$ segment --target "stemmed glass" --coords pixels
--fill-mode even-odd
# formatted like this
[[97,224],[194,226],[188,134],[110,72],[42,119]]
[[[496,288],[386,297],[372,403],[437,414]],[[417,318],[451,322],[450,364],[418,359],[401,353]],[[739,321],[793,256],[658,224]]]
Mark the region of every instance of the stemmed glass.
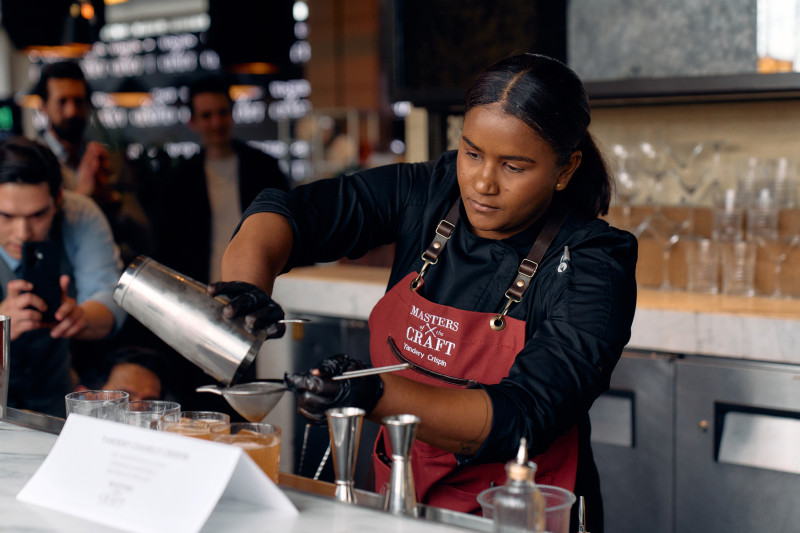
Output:
[[634,231],[635,236],[639,239],[645,236],[650,236],[660,243],[662,256],[662,272],[660,290],[669,291],[673,289],[671,278],[670,265],[671,261],[672,251],[676,244],[691,232],[692,222],[690,218],[679,222],[674,221],[662,213],[656,217],[651,215],[642,221]]
[[655,208],[654,214],[660,212],[660,202],[654,201],[654,197],[658,197],[663,190],[663,179],[669,172],[669,162],[665,146],[661,143],[646,141],[642,141],[636,147],[632,155],[636,162],[636,169],[647,177],[652,181],[652,186],[648,186],[647,189],[650,193],[647,199],[648,203],[653,204]]
[[640,185],[636,177],[637,172],[636,161],[630,149],[621,144],[616,144],[611,148],[616,162],[616,193],[619,199],[622,210],[622,219],[620,225],[621,229],[628,229],[632,227],[631,218],[631,209],[634,199],[640,191]]
[[637,168],[652,180],[648,202],[653,205],[653,212],[649,215],[635,228],[634,233],[638,238],[649,236],[655,239],[660,244],[662,255],[662,275],[659,290],[672,290],[670,267],[672,252],[675,246],[680,240],[691,232],[692,220],[688,219],[678,222],[671,219],[662,211],[662,202],[654,201],[654,198],[661,197],[664,187],[664,178],[672,171],[670,167],[669,150],[664,144],[657,144],[646,141],[639,144],[636,154]]
[[683,194],[681,204],[696,205],[695,195],[719,173],[721,152],[723,143],[719,141],[695,142],[673,143],[667,146],[667,151],[672,161],[675,165],[678,178]]
[[[777,246],[770,254],[773,264],[774,286],[771,296],[775,298],[780,298],[787,296],[783,291],[781,279],[783,268],[783,264],[786,260],[790,251],[794,248],[800,245],[800,234],[797,233],[787,240],[776,242]],[[762,247],[762,242],[758,244]]]

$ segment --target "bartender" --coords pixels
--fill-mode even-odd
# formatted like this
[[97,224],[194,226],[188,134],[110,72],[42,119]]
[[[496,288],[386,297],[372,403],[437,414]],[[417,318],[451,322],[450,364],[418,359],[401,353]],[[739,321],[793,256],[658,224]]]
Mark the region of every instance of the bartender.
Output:
[[[421,418],[410,459],[419,502],[463,512],[476,512],[478,492],[505,481],[504,463],[514,456],[522,436],[529,442],[529,454],[537,464],[536,482],[556,485],[586,497],[588,530],[601,533],[603,518],[598,476],[591,452],[588,411],[595,399],[608,389],[610,376],[629,338],[635,308],[637,243],[631,234],[611,227],[598,217],[607,213],[614,183],[587,128],[590,122],[589,101],[579,77],[561,62],[540,55],[524,54],[503,59],[480,74],[466,95],[464,126],[458,148],[428,163],[392,165],[297,187],[291,192],[264,190],[247,211],[222,260],[223,281],[209,286],[209,292],[232,297],[226,313],[244,317],[253,328],[266,328],[270,337],[283,334],[281,307],[269,298],[276,276],[297,266],[358,257],[379,246],[395,242],[396,252],[387,291],[369,318],[371,363],[376,366],[411,362],[410,370],[336,382],[331,377],[363,365],[344,355],[330,357],[306,373],[286,375],[301,414],[322,424],[327,409],[339,406],[359,406],[377,423],[387,415],[410,413]],[[389,480],[391,449],[383,432],[375,443],[374,461],[376,488]]]

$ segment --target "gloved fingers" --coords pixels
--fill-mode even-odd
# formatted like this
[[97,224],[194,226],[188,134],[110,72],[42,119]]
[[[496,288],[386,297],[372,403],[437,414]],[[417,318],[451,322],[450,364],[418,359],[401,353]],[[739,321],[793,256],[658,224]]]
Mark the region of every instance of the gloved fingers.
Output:
[[335,381],[308,373],[294,373],[285,375],[284,380],[288,388],[293,391],[299,400],[302,395],[309,394],[332,401],[341,395],[342,389],[349,390],[349,384],[346,380],[340,381]]
[[212,283],[207,286],[207,293],[212,296],[227,296],[229,299],[254,289],[256,286],[245,282],[237,281],[223,282],[218,282]]
[[315,369],[319,370],[319,375],[325,377],[331,377],[339,375],[346,371],[362,369],[366,367],[367,365],[344,354],[337,354],[326,359],[319,363]]
[[298,405],[297,412],[302,416],[307,419],[311,422],[317,425],[323,425],[327,423],[327,418],[324,412],[309,411]]
[[235,281],[231,282],[218,282],[208,285],[207,294],[214,296],[226,296],[229,300],[223,311],[225,318],[245,317],[245,326],[250,332],[265,329],[268,338],[280,337],[286,332],[285,324],[275,324],[284,318],[283,309],[263,291],[254,285],[244,282]]
[[[266,339],[279,338],[283,336],[286,332],[286,328],[285,324],[281,323],[274,323],[266,328]],[[246,327],[251,331],[254,331],[259,328],[252,327],[247,325],[247,319],[245,322]]]
[[297,411],[303,416],[317,423],[324,423],[326,420],[326,411],[331,408],[337,406],[341,398],[337,395],[332,397],[327,395],[314,393],[310,391],[304,391],[296,394],[297,402]]
[[252,290],[233,297],[224,310],[224,314],[227,318],[231,318],[240,316],[253,315],[254,327],[256,327],[260,324],[261,328],[284,318],[284,313],[281,307],[275,302],[265,293],[259,289],[254,287]]
[[[246,314],[244,322],[246,327],[251,330],[255,330],[266,329],[275,336],[282,336],[286,329],[284,324],[278,324],[277,322],[285,317],[282,308],[276,303],[272,301],[268,306],[256,309],[252,312]],[[232,303],[233,306],[238,306],[240,302]],[[236,309],[238,313],[238,307],[231,307]],[[272,331],[268,330],[272,327]]]

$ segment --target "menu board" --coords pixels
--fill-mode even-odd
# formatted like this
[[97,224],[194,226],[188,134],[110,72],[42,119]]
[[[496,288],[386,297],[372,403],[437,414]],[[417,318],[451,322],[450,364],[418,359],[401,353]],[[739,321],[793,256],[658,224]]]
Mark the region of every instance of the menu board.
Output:
[[[128,160],[189,157],[199,150],[196,136],[189,130],[188,83],[202,75],[223,72],[220,56],[209,44],[211,18],[207,12],[184,16],[110,24],[103,27],[100,34],[101,38],[80,61],[92,90],[93,119],[89,136],[126,155]],[[274,73],[255,76],[230,76],[231,82],[240,87],[233,106],[234,135],[252,144],[288,164],[290,140],[281,135],[279,123],[296,119],[306,115],[311,111],[309,83],[301,77],[303,64],[308,55],[304,24],[296,22],[294,31],[297,41],[289,49],[292,56],[284,64],[294,68],[283,68]],[[45,125],[42,117],[34,117],[34,125],[40,130]],[[34,63],[40,66],[50,59],[33,57]],[[122,102],[118,94],[133,100],[132,104]]]

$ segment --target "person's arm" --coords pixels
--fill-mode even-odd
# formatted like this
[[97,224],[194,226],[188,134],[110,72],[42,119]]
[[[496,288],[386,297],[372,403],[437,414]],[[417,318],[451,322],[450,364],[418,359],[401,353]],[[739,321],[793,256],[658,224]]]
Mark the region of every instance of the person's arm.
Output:
[[223,256],[222,265],[222,281],[243,281],[253,284],[271,295],[275,279],[285,266],[291,253],[293,243],[292,230],[286,218],[282,214],[263,212],[248,216],[242,223],[238,231],[229,244]]
[[384,416],[401,413],[416,415],[422,420],[417,429],[416,438],[438,448],[458,454],[470,455],[475,453],[487,437],[492,426],[493,415],[491,402],[487,393],[481,389],[454,389],[428,385],[390,374],[383,374],[384,392],[375,408],[368,417],[372,421],[379,423]]
[[65,200],[62,234],[65,250],[72,266],[77,304],[86,316],[87,324],[77,337],[83,339],[98,339],[120,330],[127,314],[113,300],[113,292],[121,273],[119,251],[113,239],[113,235],[109,224],[99,208],[91,199],[65,191]]
[[611,374],[630,336],[636,301],[635,271],[637,251],[636,238],[625,232],[603,229],[601,222],[596,222],[572,235],[569,245],[571,257],[567,270],[560,274],[557,269],[558,261],[548,260],[540,266],[534,294],[526,295],[530,299],[528,315],[532,321],[539,316],[534,333],[517,356],[507,376],[500,383],[482,386],[491,399],[494,418],[493,427],[483,446],[470,460],[485,462],[504,461],[515,455],[520,437],[526,437],[530,453],[535,455],[546,450],[552,442],[583,419],[596,398],[608,389]]

